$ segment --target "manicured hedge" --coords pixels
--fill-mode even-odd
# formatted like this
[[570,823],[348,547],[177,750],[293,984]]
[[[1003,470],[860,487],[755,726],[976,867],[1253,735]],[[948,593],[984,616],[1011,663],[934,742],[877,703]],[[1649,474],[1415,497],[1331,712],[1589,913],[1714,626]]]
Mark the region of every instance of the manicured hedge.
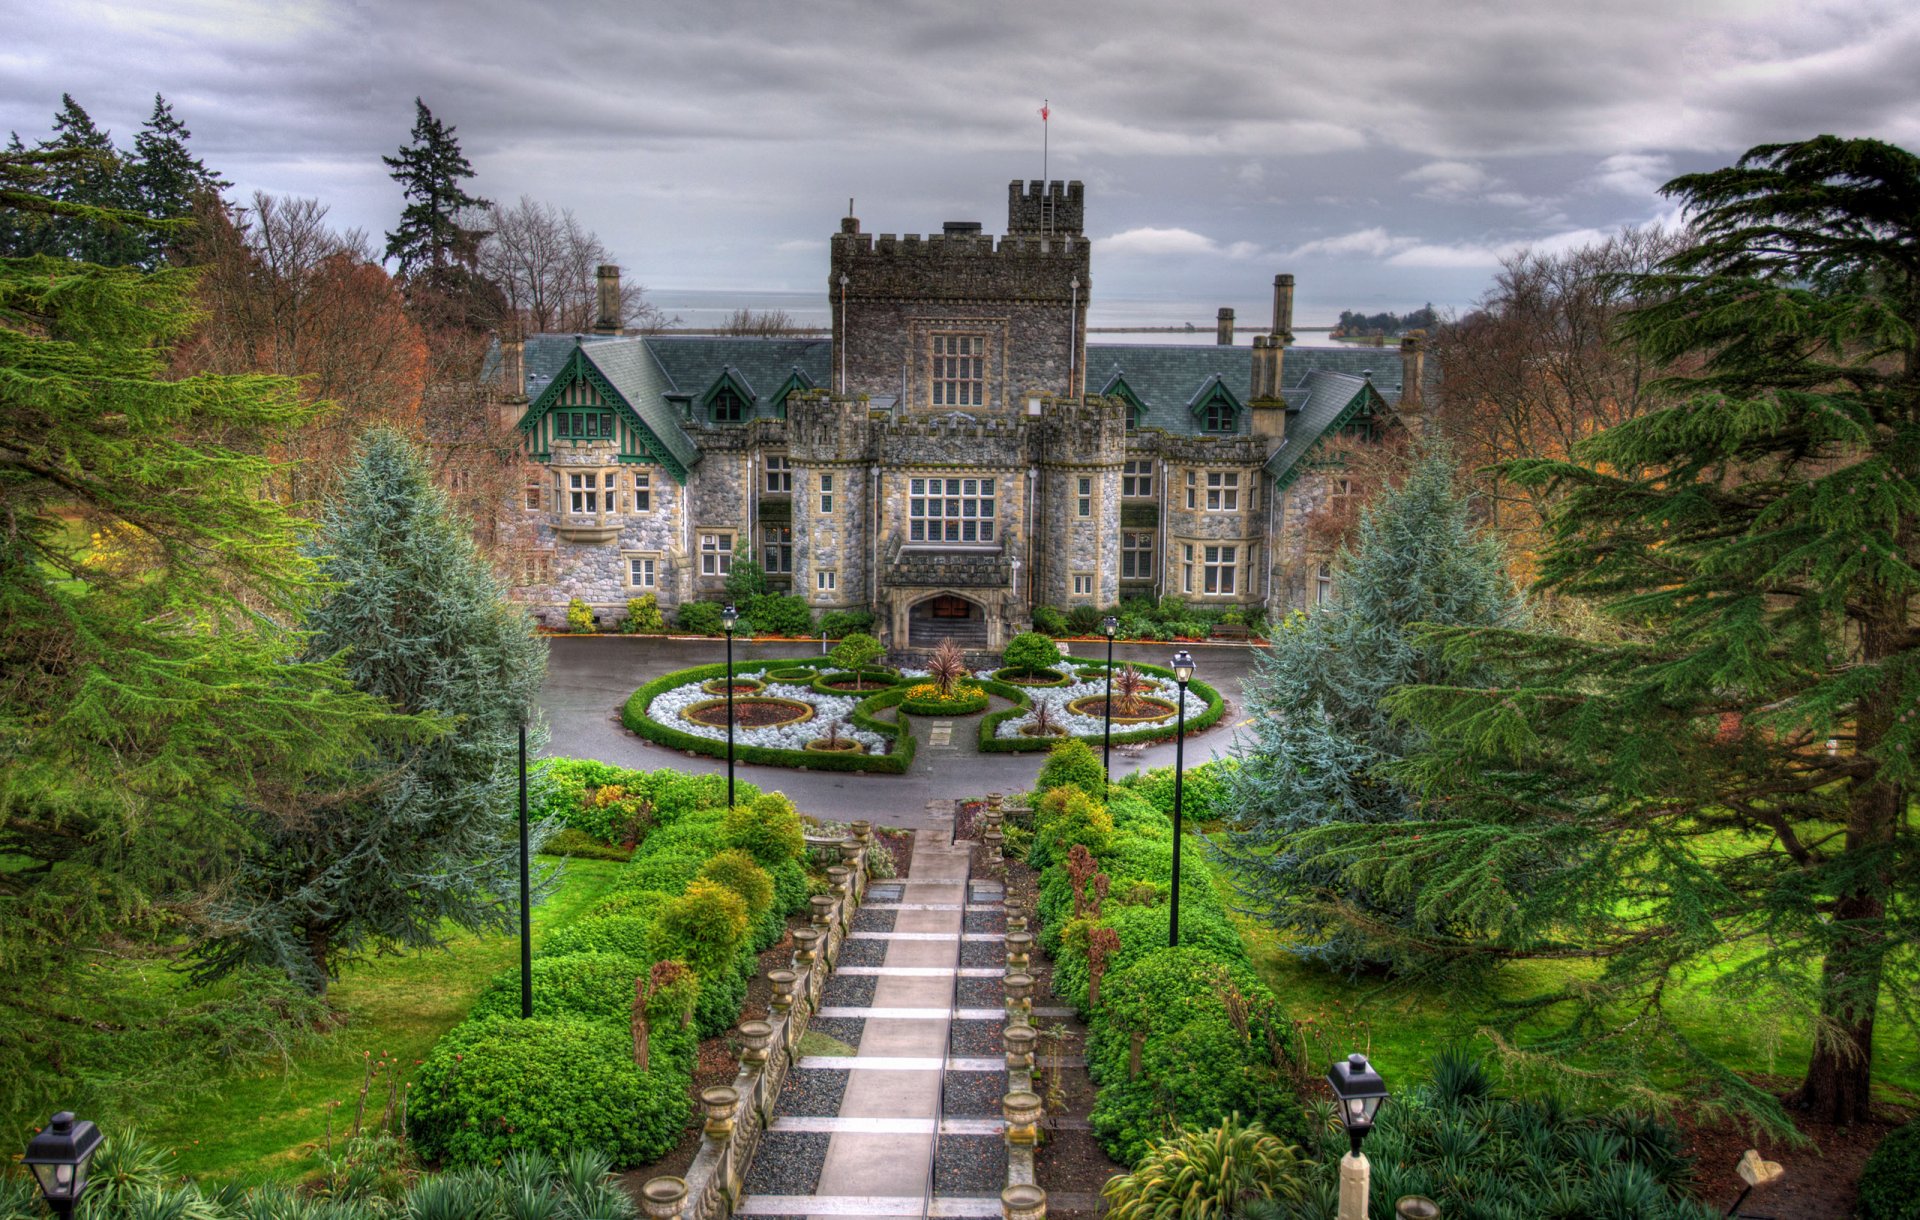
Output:
[[908,694],[898,705],[904,713],[925,716],[956,716],[972,714],[986,709],[990,703],[989,694],[975,683],[970,681],[955,688],[955,698],[943,700],[938,698],[916,699],[910,694],[921,683],[917,681],[907,687]]
[[[898,705],[904,688],[889,687],[855,704],[852,716],[854,724],[892,739],[893,749],[886,754],[825,753],[754,746],[736,742],[734,752],[736,760],[753,764],[801,767],[819,771],[862,771],[893,774],[904,773],[912,761],[914,741],[909,728],[872,718],[871,711]],[[637,689],[622,708],[622,723],[637,734],[660,745],[720,757],[726,755],[726,742],[695,735],[652,720],[644,714],[653,699],[673,688],[725,674],[725,664],[693,666],[657,678]],[[778,660],[735,665],[734,672],[759,674],[770,668],[790,666],[792,661]]]
[[[1019,686],[984,680],[980,686],[1011,699],[1018,705],[1014,708],[993,713],[983,718],[979,732],[979,747],[982,752],[1026,752],[1050,749],[1059,738],[996,737],[997,727],[1005,721],[1026,715],[1032,702]],[[1192,734],[1214,726],[1225,713],[1224,699],[1207,683],[1194,680],[1189,683],[1191,691],[1207,701],[1207,708],[1186,720],[1186,733]],[[1178,731],[1177,720],[1168,720],[1146,728],[1112,732],[1112,744],[1158,741],[1172,738]],[[1135,662],[1138,671],[1166,678],[1174,677],[1170,668]],[[1081,740],[1094,741],[1103,740],[1102,735],[1089,735]]]

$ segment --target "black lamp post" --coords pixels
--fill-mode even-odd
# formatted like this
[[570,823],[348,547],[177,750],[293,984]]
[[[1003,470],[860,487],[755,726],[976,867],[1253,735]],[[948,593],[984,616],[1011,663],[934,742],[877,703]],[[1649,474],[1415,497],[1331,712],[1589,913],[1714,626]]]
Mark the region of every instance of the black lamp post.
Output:
[[518,810],[521,986],[521,1017],[528,1020],[532,1015],[531,952],[530,927],[530,876],[527,763],[527,726],[524,716],[519,725],[519,806]]
[[1118,625],[1118,619],[1111,615],[1104,617],[1102,627],[1107,640],[1106,687],[1106,709],[1103,745],[1103,765],[1107,781],[1111,783],[1111,726],[1112,710],[1113,647]]
[[103,1137],[91,1121],[77,1120],[71,1111],[63,1111],[53,1115],[48,1126],[31,1138],[22,1161],[33,1173],[51,1211],[57,1216],[70,1220],[87,1186],[87,1165]]
[[1184,712],[1186,692],[1195,668],[1193,659],[1186,649],[1176,651],[1172,664],[1178,689],[1175,779],[1173,814],[1174,829],[1173,868],[1169,930],[1169,946],[1177,948],[1180,880],[1184,762]]
[[727,802],[730,809],[734,803],[735,791],[734,764],[734,741],[735,733],[733,695],[733,637],[738,618],[736,607],[729,602],[722,611],[722,622],[727,641],[726,650],[727,767]]
[[1384,1080],[1374,1071],[1364,1054],[1352,1053],[1346,1060],[1332,1064],[1327,1078],[1336,1099],[1339,1120],[1350,1136],[1353,1157],[1359,1158],[1362,1141],[1372,1128],[1377,1110],[1388,1094]]

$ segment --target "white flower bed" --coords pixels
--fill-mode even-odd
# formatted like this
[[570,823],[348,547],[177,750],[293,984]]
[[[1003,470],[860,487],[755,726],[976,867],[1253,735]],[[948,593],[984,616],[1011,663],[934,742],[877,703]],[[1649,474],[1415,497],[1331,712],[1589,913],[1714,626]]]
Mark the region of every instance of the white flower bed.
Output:
[[[1069,704],[1078,699],[1103,696],[1107,688],[1104,677],[1056,687],[1022,687],[1036,707],[1043,702],[1051,706],[1054,722],[1072,736],[1101,737],[1105,728],[1104,717],[1080,715],[1067,710]],[[1174,680],[1141,672],[1146,685],[1141,694],[1174,704],[1178,693],[1178,685]],[[1033,722],[1030,712],[1000,722],[995,736],[1003,738],[1023,736],[1022,729]],[[1115,731],[1122,732],[1173,725],[1175,718],[1171,713],[1164,721],[1121,723],[1116,710]],[[1189,720],[1207,710],[1207,701],[1195,693],[1190,686],[1185,697],[1185,709]],[[1114,699],[1117,708],[1120,696],[1116,688]]]
[[[852,726],[851,717],[859,698],[823,695],[806,686],[772,682],[750,697],[782,698],[814,707],[814,717],[789,725],[755,728],[736,726],[734,736],[736,743],[786,750],[804,750],[808,742],[825,735],[829,723],[844,722],[840,737],[859,741],[869,754],[886,754],[889,743],[881,734]],[[649,719],[687,733],[719,741],[727,740],[726,726],[705,724],[685,718],[683,714],[688,708],[717,698],[701,689],[702,682],[695,681],[669,690],[655,697],[645,711]]]

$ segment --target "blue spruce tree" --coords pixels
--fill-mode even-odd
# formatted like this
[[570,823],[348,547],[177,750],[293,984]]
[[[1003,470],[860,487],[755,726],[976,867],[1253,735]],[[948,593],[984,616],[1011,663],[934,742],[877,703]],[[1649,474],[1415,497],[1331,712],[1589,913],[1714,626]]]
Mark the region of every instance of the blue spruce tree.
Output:
[[545,650],[523,611],[511,603],[472,540],[468,525],[431,481],[424,455],[409,441],[392,431],[376,430],[363,439],[336,501],[325,512],[317,545],[322,573],[333,587],[306,620],[315,656],[341,655],[353,686],[428,724],[427,740],[396,744],[367,759],[354,783],[333,782],[317,795],[291,795],[286,808],[255,812],[257,844],[214,912],[212,931],[197,948],[199,977],[216,977],[242,965],[270,965],[322,993],[345,961],[379,952],[439,946],[447,926],[472,930],[508,926],[517,910],[517,733],[544,676]]
[[[1414,815],[1413,794],[1383,774],[1383,766],[1404,758],[1418,746],[1417,731],[1384,709],[1384,697],[1403,685],[1432,683],[1451,671],[1446,659],[1416,638],[1415,624],[1462,626],[1511,624],[1521,611],[1497,541],[1474,526],[1467,500],[1455,487],[1451,455],[1437,447],[1421,456],[1403,485],[1384,491],[1362,518],[1356,549],[1337,558],[1334,603],[1273,633],[1272,650],[1258,657],[1245,691],[1256,735],[1232,776],[1233,829],[1223,848],[1248,907],[1286,934],[1294,951],[1344,970],[1392,964],[1391,929],[1404,919],[1350,886],[1330,893],[1331,868],[1303,865],[1287,846],[1295,832],[1331,823],[1362,824],[1398,821]],[[1366,909],[1369,919],[1333,919],[1333,907]],[[1382,928],[1378,937],[1359,930],[1371,923]]]

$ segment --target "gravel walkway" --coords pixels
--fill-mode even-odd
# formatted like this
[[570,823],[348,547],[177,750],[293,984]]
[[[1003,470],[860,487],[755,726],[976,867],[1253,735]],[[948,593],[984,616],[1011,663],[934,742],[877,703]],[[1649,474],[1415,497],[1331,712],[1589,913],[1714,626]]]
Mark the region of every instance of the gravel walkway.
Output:
[[745,1192],[774,1195],[809,1195],[816,1189],[832,1136],[826,1133],[769,1131],[762,1136],[745,1183]]

